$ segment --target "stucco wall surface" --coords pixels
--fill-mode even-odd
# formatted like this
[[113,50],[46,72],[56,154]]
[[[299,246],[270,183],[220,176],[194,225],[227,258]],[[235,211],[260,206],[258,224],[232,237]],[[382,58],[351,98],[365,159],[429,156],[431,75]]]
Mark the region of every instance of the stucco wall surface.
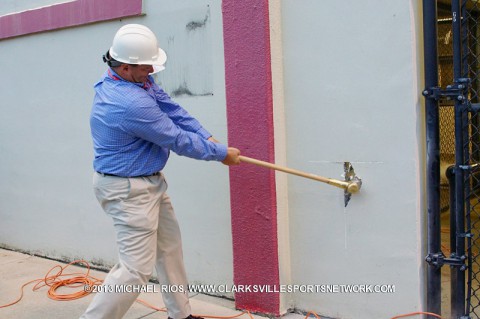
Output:
[[[226,142],[228,134],[245,153],[319,175],[342,179],[344,161],[351,162],[364,183],[360,193],[354,194],[348,206],[344,207],[343,191],[324,184],[251,166],[229,170],[221,164],[196,161],[172,154],[165,172],[182,231],[187,270],[191,283],[232,285],[235,260],[237,279],[266,278],[270,284],[307,285],[395,285],[395,293],[296,293],[266,296],[243,295],[244,306],[260,309],[264,301],[271,314],[289,309],[311,310],[328,317],[345,319],[390,318],[399,314],[423,310],[424,268],[423,166],[424,144],[421,87],[421,0],[380,1],[259,0],[257,5],[231,0],[143,0],[141,15],[0,40],[1,97],[0,154],[0,245],[64,260],[86,259],[108,267],[116,261],[115,239],[111,222],[98,205],[92,191],[92,146],[88,121],[93,95],[93,85],[107,68],[100,59],[109,47],[117,28],[128,23],[143,23],[157,33],[160,45],[168,54],[166,70],[156,76],[157,81],[219,140]],[[0,15],[61,3],[49,0],[7,1],[0,2]],[[237,192],[232,196],[235,216],[231,218],[230,190]],[[238,20],[242,14],[249,17],[252,25]],[[228,101],[226,90],[234,97]],[[235,236],[232,242],[232,221]]]
[[364,183],[359,194],[354,194],[346,209],[343,204],[343,192],[335,188],[296,177],[289,177],[289,216],[290,226],[291,282],[297,284],[341,285],[384,284],[395,285],[395,293],[295,293],[292,301],[298,309],[312,309],[333,318],[389,318],[399,314],[422,310],[423,291],[422,217],[423,195],[421,159],[424,141],[422,133],[423,121],[419,77],[419,67],[421,13],[419,1],[348,1],[282,0],[282,20],[287,161],[289,166],[324,176],[342,179],[344,161],[351,162]]
[[[142,16],[102,22],[1,40],[0,65],[3,75],[0,82],[2,100],[0,107],[3,123],[0,127],[0,173],[2,177],[0,184],[0,243],[4,246],[67,260],[82,258],[109,266],[116,261],[115,238],[110,219],[104,214],[94,197],[92,187],[92,164],[93,154],[89,128],[89,116],[93,94],[93,86],[107,68],[100,58],[109,48],[116,30],[122,25],[129,23],[139,23],[147,25],[157,34],[160,45],[169,54],[166,69],[157,79],[173,97],[193,115],[220,141],[227,141],[225,101],[221,5],[220,1],[162,1],[144,0]],[[232,284],[232,253],[228,169],[220,163],[200,162],[172,155],[165,171],[169,185],[169,189],[183,233],[185,259],[190,281],[214,284]],[[0,13],[5,14],[51,5],[53,1],[1,1]]]

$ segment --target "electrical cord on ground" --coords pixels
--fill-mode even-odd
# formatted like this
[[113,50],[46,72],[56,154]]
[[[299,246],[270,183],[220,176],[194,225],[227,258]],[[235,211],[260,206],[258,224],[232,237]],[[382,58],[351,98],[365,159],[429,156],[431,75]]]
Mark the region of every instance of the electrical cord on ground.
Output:
[[[0,305],[0,309],[12,306],[22,300],[24,293],[24,288],[31,284],[36,283],[31,290],[34,291],[46,286],[50,287],[47,294],[50,299],[61,301],[68,301],[78,299],[84,297],[92,292],[91,288],[87,291],[84,287],[87,285],[91,287],[102,284],[103,280],[93,277],[90,273],[90,266],[88,262],[84,260],[76,260],[64,266],[58,265],[51,268],[44,277],[30,281],[22,285],[20,289],[20,296],[14,301],[4,305]],[[218,316],[195,314],[195,316],[214,319],[230,319],[237,318],[246,314],[252,319],[254,319],[252,315],[248,310],[235,315],[229,316]],[[421,315],[429,315],[437,318],[442,319],[440,315],[428,312],[411,312],[413,313],[401,314],[390,319],[396,319]],[[66,268],[75,264],[83,264],[87,269],[86,273],[65,273]],[[81,286],[81,290],[68,294],[60,294],[56,291],[61,287],[76,288]],[[166,308],[159,308],[152,305],[141,299],[135,301],[154,310],[166,312]],[[312,315],[317,319],[322,319],[319,315],[310,310],[304,318],[307,319]],[[53,272],[58,269],[57,273],[53,273]]]
[[[29,284],[36,283],[31,290],[35,291],[43,287],[48,286],[50,287],[48,291],[48,297],[54,300],[72,300],[81,298],[89,294],[83,287],[87,285],[93,286],[102,282],[103,281],[90,275],[90,265],[85,260],[76,260],[64,266],[57,265],[51,268],[47,273],[44,278],[36,279],[23,284],[20,289],[20,297],[11,303],[4,305],[0,305],[0,309],[11,306],[19,302],[23,297],[24,288]],[[84,264],[87,269],[87,273],[63,273],[67,268],[74,264]],[[69,294],[59,294],[55,291],[62,286],[69,287],[69,288],[82,287],[82,290]],[[65,279],[60,278],[70,276],[69,278]],[[52,273],[57,269],[59,270],[55,273]]]

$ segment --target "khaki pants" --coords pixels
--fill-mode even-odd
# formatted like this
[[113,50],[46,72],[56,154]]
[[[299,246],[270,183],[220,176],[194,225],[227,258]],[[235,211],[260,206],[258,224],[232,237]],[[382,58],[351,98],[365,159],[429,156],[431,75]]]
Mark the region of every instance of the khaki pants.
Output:
[[147,283],[155,267],[160,285],[169,285],[184,288],[185,293],[162,293],[163,300],[167,308],[169,317],[176,319],[184,318],[191,314],[187,291],[187,281],[184,266],[180,231],[170,199],[166,193],[167,186],[163,174],[149,177],[131,178],[125,178],[106,176],[94,173],[94,188],[95,194],[105,212],[112,218],[116,234],[119,253],[119,262],[111,269],[104,282],[105,289],[97,293],[81,319],[121,319],[140,293],[134,292],[115,292],[114,288],[123,285],[134,285],[139,287]]

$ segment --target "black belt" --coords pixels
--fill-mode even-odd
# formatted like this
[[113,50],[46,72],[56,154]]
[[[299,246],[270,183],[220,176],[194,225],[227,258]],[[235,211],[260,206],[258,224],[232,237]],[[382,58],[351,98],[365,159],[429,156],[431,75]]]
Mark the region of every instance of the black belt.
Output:
[[160,175],[161,174],[160,172],[156,172],[148,175],[130,176],[122,176],[113,174],[98,172],[97,170],[97,173],[103,176],[111,176],[115,177],[130,178],[148,177]]

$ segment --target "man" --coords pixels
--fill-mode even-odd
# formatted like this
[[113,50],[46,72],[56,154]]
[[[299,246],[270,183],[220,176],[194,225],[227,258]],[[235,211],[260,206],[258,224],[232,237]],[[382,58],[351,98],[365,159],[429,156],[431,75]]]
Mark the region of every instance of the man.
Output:
[[[160,88],[149,74],[162,69],[166,59],[166,53],[158,46],[156,37],[149,28],[137,24],[129,24],[120,28],[115,35],[112,46],[103,58],[109,67],[102,79],[95,85],[95,94],[90,122],[94,148],[94,192],[103,209],[113,220],[119,252],[119,261],[111,270],[81,319],[121,319],[138,296],[138,288],[147,283],[155,266],[160,285],[169,285],[175,293],[162,293],[169,317],[175,319],[192,319],[187,292],[187,282],[183,259],[180,232],[169,197],[166,193],[167,185],[161,172],[167,161],[170,150],[178,154],[196,159],[221,161],[227,165],[239,164],[239,150],[220,144],[192,117]],[[121,285],[132,287],[137,286],[137,292],[117,292]]]

